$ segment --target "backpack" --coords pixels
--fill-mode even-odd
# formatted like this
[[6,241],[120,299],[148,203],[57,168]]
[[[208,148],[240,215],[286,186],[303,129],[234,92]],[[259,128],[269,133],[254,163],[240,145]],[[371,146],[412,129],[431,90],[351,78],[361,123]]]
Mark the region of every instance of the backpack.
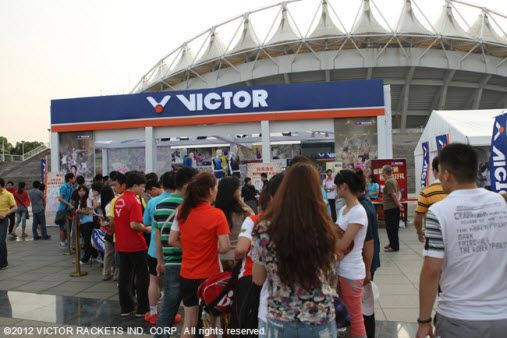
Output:
[[236,284],[241,267],[242,262],[238,262],[234,267],[232,271],[220,272],[206,279],[198,288],[198,296],[200,300],[202,309],[211,315],[218,316],[232,312],[231,311],[234,295],[234,288]]
[[92,230],[91,239],[91,243],[93,248],[102,253],[106,252],[105,251],[105,238],[106,232],[100,229],[94,229]]

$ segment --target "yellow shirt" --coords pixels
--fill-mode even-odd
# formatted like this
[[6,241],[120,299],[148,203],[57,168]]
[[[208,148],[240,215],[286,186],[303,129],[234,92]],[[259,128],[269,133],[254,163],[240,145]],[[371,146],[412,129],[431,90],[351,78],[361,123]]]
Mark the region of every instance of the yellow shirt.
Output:
[[16,203],[13,194],[6,190],[7,189],[2,189],[4,191],[0,192],[0,213],[4,213],[9,211],[12,207],[16,206]]
[[427,213],[430,206],[442,200],[448,195],[444,193],[441,183],[437,181],[422,190],[418,198],[418,204],[416,208],[416,213],[423,214]]

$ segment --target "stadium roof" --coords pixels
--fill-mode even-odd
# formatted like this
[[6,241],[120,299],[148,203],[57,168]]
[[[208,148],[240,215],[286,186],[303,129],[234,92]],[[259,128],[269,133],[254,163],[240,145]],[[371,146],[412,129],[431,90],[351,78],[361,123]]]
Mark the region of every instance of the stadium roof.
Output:
[[[305,23],[296,21],[291,13],[303,1],[293,0],[251,11],[214,26],[183,44],[158,61],[141,79],[133,89],[134,92],[213,87],[234,85],[333,80],[361,78],[381,78],[392,85],[393,111],[400,114],[399,128],[407,126],[407,111],[424,112],[424,123],[432,109],[460,109],[455,105],[446,106],[447,96],[458,102],[467,101],[463,109],[493,108],[507,105],[507,36],[504,30],[507,16],[485,8],[454,0],[446,0],[436,21],[431,22],[415,0],[398,0],[402,12],[396,22],[387,22],[385,13],[393,8],[379,8],[374,0],[359,0],[360,6],[352,25],[347,29],[333,5],[333,0],[315,1],[316,9],[307,32],[301,33]],[[270,18],[276,12],[267,35],[259,36],[252,21],[254,17]],[[475,10],[478,18],[473,22],[467,22],[460,12],[464,7]],[[410,85],[416,85],[418,96],[409,106]],[[422,85],[439,87],[438,92],[429,89],[419,90]],[[235,32],[231,38],[220,35],[228,29]],[[457,94],[453,94],[453,86],[467,89]],[[482,106],[483,91],[489,104]],[[418,106],[418,99],[427,100]],[[416,118],[412,125],[421,125]],[[318,71],[324,75],[316,75]]]

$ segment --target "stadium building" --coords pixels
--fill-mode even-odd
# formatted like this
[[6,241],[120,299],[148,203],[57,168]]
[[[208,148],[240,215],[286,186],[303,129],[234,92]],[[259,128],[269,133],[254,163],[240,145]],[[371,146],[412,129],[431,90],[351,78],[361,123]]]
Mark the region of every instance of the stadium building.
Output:
[[[383,80],[388,89],[389,124],[388,133],[392,135],[393,157],[407,159],[409,174],[414,170],[413,151],[432,110],[488,109],[507,107],[507,37],[501,26],[507,17],[486,8],[478,7],[458,1],[446,1],[437,20],[429,20],[416,1],[406,0],[393,3],[402,7],[399,18],[394,22],[387,21],[385,14],[393,8],[380,8],[373,0],[358,0],[359,8],[351,26],[346,28],[336,8],[342,3],[326,0],[316,1],[311,14],[305,15],[309,22],[298,22],[293,14],[302,4],[313,5],[307,1],[288,1],[248,12],[214,26],[188,41],[162,58],[146,73],[132,90],[132,94],[158,94],[172,91],[205,90],[223,87],[254,87],[283,84],[322,83],[349,80]],[[188,128],[182,128],[180,138],[165,136],[163,130],[149,135],[153,142],[146,151],[165,145],[175,148],[189,144],[223,143],[224,137],[199,131],[189,138]],[[116,137],[110,132],[95,131],[95,149],[113,147],[120,142],[122,146],[140,147],[135,141],[144,138],[151,132],[140,130],[136,133],[122,132],[121,137]],[[306,128],[310,140],[321,134],[320,142],[332,142],[341,128],[325,130],[314,120],[315,125]],[[259,142],[261,135],[258,127],[229,132],[243,142]],[[279,126],[278,134],[270,138],[282,144],[297,133],[287,123],[285,129]],[[460,13],[464,9],[476,11],[477,19],[473,22],[467,22]],[[255,24],[259,17],[271,28],[261,37]],[[408,189],[414,191],[413,178]],[[106,161],[107,155],[104,151],[101,161]],[[325,154],[324,146],[317,150]],[[112,169],[110,165],[102,168]]]

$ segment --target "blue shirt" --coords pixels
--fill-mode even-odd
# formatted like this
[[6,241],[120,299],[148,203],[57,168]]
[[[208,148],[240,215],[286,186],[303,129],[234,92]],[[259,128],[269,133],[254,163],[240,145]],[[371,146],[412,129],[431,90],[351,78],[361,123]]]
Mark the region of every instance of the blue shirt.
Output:
[[[73,186],[68,183],[64,183],[60,188],[59,195],[63,197],[63,199],[70,203],[73,191]],[[69,210],[69,207],[65,204],[59,201],[59,205],[57,211],[65,211]]]
[[[144,212],[143,221],[144,225],[149,226],[153,226],[153,218],[156,207],[158,203],[167,198],[172,194],[165,192],[160,195],[149,200]],[[155,236],[155,232],[153,228],[151,232],[151,237],[150,244],[148,250],[148,255],[154,258],[157,258],[156,249]]]
[[379,254],[380,250],[380,245],[378,231],[377,215],[375,207],[372,203],[366,196],[359,197],[359,201],[364,208],[367,214],[368,220],[368,224],[365,242],[370,240],[374,240],[374,250],[371,268],[371,272],[373,275],[375,271],[380,265],[380,258]]
[[377,199],[378,198],[379,184],[377,183],[368,183],[368,196],[373,199]]

